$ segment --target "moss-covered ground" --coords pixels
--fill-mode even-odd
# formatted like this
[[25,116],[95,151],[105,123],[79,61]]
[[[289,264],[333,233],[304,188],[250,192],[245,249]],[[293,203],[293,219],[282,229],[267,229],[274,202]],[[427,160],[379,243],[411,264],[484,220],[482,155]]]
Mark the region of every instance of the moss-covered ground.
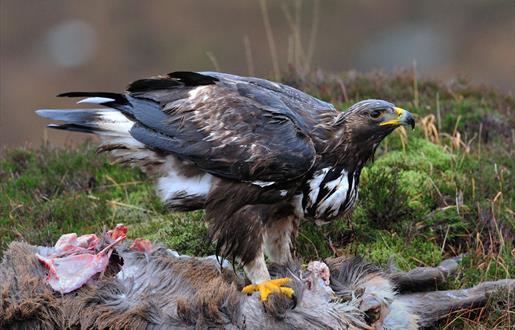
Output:
[[[402,270],[418,266],[435,265],[444,258],[465,254],[460,271],[446,288],[470,287],[481,281],[513,277],[515,252],[513,244],[515,191],[513,187],[514,97],[489,88],[474,86],[459,80],[446,84],[430,80],[417,80],[410,72],[361,74],[351,72],[337,76],[330,76],[318,73],[302,77],[292,74],[286,76],[285,82],[333,103],[342,110],[355,101],[366,98],[383,98],[411,111],[417,116],[417,128],[413,133],[399,129],[383,142],[376,155],[375,161],[367,166],[361,178],[360,201],[351,218],[341,220],[320,228],[308,223],[302,223],[295,254],[305,260],[343,254],[358,254],[383,266],[392,258]],[[19,148],[3,150],[0,161],[0,252],[14,239],[23,239],[33,244],[50,245],[64,232],[86,233],[99,232],[118,223],[129,224],[131,238],[142,236],[163,243],[184,254],[200,255],[211,254],[215,251],[207,238],[207,229],[202,212],[169,214],[158,201],[149,178],[137,170],[114,164],[104,155],[96,154],[94,142],[58,150],[46,145],[36,149]],[[437,325],[437,329],[486,328],[509,328],[513,321],[513,294],[502,293],[485,308],[459,311]]]

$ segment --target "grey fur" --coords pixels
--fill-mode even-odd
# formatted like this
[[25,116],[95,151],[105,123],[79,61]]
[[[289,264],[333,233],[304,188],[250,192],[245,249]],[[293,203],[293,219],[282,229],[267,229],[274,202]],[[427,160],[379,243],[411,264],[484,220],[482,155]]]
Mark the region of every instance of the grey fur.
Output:
[[[13,241],[5,253],[0,269],[0,328],[25,329],[58,329],[71,328],[94,329],[197,329],[212,328],[235,329],[239,328],[258,329],[417,329],[417,323],[427,326],[444,317],[450,312],[459,308],[484,304],[487,298],[497,290],[513,287],[515,280],[507,280],[483,283],[471,289],[403,294],[394,294],[395,283],[389,280],[389,275],[357,258],[339,258],[326,260],[332,271],[331,286],[314,286],[309,290],[306,284],[309,277],[314,284],[319,280],[316,274],[302,272],[297,265],[271,265],[271,274],[279,277],[288,276],[297,296],[296,307],[282,295],[272,295],[264,305],[256,296],[246,296],[239,291],[244,282],[228,266],[221,269],[211,257],[203,258],[183,256],[161,247],[147,254],[127,250],[128,243],[116,250],[123,259],[123,267],[113,258],[103,278],[63,296],[52,291],[45,281],[45,271],[34,255],[39,248]],[[380,312],[374,319],[369,314],[374,311]]]

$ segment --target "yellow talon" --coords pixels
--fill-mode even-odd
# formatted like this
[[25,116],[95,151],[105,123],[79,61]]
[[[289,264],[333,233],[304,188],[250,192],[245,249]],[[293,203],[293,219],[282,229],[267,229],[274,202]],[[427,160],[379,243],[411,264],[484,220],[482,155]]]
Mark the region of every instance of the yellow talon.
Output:
[[273,293],[281,293],[292,299],[294,295],[294,289],[286,287],[281,287],[289,282],[290,278],[281,278],[277,279],[269,280],[256,284],[248,285],[243,288],[241,292],[248,294],[252,294],[253,292],[260,291],[261,301],[266,301],[269,295]]

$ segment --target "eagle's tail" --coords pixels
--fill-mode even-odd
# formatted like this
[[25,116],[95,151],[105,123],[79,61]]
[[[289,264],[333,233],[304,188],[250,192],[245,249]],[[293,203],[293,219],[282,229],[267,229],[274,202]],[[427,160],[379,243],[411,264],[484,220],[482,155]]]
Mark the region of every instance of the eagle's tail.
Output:
[[97,134],[105,140],[109,140],[109,137],[116,138],[114,137],[130,136],[129,131],[134,123],[119,111],[114,109],[40,109],[35,112],[40,116],[48,119],[65,122],[61,124],[49,124],[48,127],[56,129],[66,130]]
[[99,109],[43,109],[35,111],[39,116],[50,119],[65,122],[62,124],[51,124],[47,126],[51,128],[90,133],[94,133],[102,137],[104,142],[109,142],[110,137],[130,137],[129,132],[134,123],[130,118],[131,116],[131,105],[125,96],[117,93],[95,92],[70,92],[57,95],[60,97],[86,97],[77,103],[95,104],[104,106],[107,108]]
[[123,94],[107,93],[72,92],[59,95],[59,96],[82,97],[87,97],[77,103],[87,103],[105,106],[107,108],[89,109],[40,109],[35,112],[40,116],[49,119],[62,122],[58,124],[49,124],[48,127],[56,129],[92,133],[98,135],[101,139],[101,144],[98,149],[100,151],[108,151],[118,162],[131,164],[144,170],[151,173],[160,172],[162,165],[165,161],[163,156],[157,154],[135,139],[131,136],[130,131],[135,122],[131,118],[131,106]]
[[[149,103],[120,94],[108,93],[73,92],[58,95],[72,97],[86,97],[79,102],[100,105],[107,108],[87,109],[43,109],[35,111],[39,116],[62,123],[48,125],[50,128],[91,133],[98,135],[102,142],[97,150],[109,152],[117,162],[131,165],[151,174],[155,174],[160,177],[157,182],[157,192],[166,205],[175,210],[182,211],[196,210],[204,207],[205,199],[211,186],[212,176],[208,174],[194,168],[180,161],[173,156],[150,148],[133,137],[130,132],[135,123],[135,116],[133,111],[141,110],[144,116]],[[186,171],[184,167],[188,167],[189,177],[182,174]]]

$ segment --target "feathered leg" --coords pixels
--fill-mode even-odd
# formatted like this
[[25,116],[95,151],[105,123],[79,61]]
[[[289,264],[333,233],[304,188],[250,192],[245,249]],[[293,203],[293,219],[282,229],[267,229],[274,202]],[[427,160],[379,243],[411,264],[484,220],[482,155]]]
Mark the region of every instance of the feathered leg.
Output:
[[[277,220],[271,219],[267,225],[263,234],[263,246],[266,254],[273,263],[286,264],[292,261],[291,249],[292,241],[292,237],[296,234],[298,226],[298,219],[293,216],[287,216]],[[293,298],[294,293],[293,289],[285,287],[281,287],[289,282],[289,278],[283,278],[270,280],[270,276],[265,261],[262,247],[256,258],[244,267],[245,272],[253,284],[245,287],[242,292],[250,294],[255,291],[260,291],[262,301],[266,301],[269,293],[282,293],[291,298]]]
[[269,257],[270,261],[281,264],[286,264],[293,261],[291,252],[292,244],[292,240],[297,234],[299,222],[299,219],[293,215],[289,215],[280,219],[270,221],[267,225],[263,236],[264,242],[265,254]]
[[270,276],[265,262],[265,258],[262,249],[257,255],[254,260],[244,265],[244,270],[249,280],[254,284],[269,280],[270,280]]
[[[265,261],[264,252],[266,245],[264,241],[265,232],[269,223],[275,222],[283,217],[277,216],[276,212],[280,207],[274,207],[268,204],[251,204],[260,195],[260,190],[245,184],[238,184],[226,182],[220,182],[209,193],[206,204],[206,217],[210,224],[210,235],[217,243],[217,252],[227,258],[240,261],[243,265],[245,272],[252,283],[244,288],[243,292],[249,294],[256,291],[260,292],[261,300],[266,301],[270,293],[282,293],[292,298],[294,289],[281,287],[289,282],[288,278],[271,280]],[[286,254],[286,260],[292,259],[288,248],[292,241],[278,240],[283,248],[277,250],[273,248],[275,259],[281,259],[280,254],[283,250]],[[286,221],[281,227],[290,228],[290,221]]]

